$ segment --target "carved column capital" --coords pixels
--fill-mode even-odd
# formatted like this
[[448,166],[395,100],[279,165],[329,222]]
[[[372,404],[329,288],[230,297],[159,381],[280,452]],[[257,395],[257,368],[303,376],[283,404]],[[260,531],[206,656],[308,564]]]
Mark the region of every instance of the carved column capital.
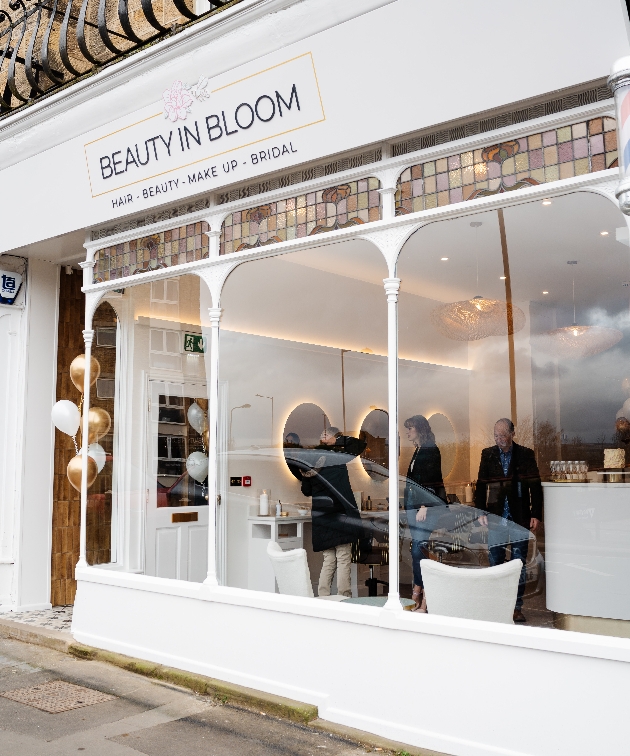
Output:
[[384,286],[387,297],[388,302],[397,302],[400,286],[401,280],[398,278],[387,278],[383,280]]

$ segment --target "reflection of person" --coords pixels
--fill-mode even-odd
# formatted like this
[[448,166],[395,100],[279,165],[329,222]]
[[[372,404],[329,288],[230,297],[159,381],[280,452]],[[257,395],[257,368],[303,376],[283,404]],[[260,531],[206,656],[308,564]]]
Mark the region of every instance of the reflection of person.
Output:
[[[513,442],[515,432],[514,425],[510,419],[502,418],[494,426],[495,446],[485,448],[482,452],[475,495],[475,506],[501,518],[494,521],[488,526],[488,551],[490,565],[498,565],[506,561],[506,549],[509,542],[511,549],[510,559],[521,559],[523,565],[520,578],[514,614],[514,622],[526,622],[522,610],[529,540],[523,540],[523,531],[519,528],[528,528],[536,532],[542,518],[543,494],[539,471],[533,450]],[[484,516],[478,518],[481,524],[488,525],[488,518]]]
[[[301,472],[303,495],[312,497],[312,539],[314,552],[323,552],[323,565],[320,574],[318,596],[329,596],[334,575],[336,570],[338,594],[351,597],[351,544],[360,536],[362,529],[360,516],[351,487],[347,467],[349,456],[358,456],[365,447],[364,443],[355,438],[342,435],[337,428],[332,427],[322,433],[319,448],[324,452],[316,460],[313,469]],[[339,460],[335,460],[335,452],[344,454]]]
[[[416,446],[407,473],[407,478],[434,493],[445,502],[446,494],[443,482],[440,451],[436,444],[434,435],[426,418],[420,414],[407,419],[404,424],[407,431],[407,438]],[[426,607],[420,563],[423,557],[423,552],[435,527],[439,511],[418,502],[413,494],[414,490],[412,486],[407,485],[405,489],[404,503],[412,541],[411,548],[413,575],[413,586],[412,597],[416,605],[415,611],[426,612]]]

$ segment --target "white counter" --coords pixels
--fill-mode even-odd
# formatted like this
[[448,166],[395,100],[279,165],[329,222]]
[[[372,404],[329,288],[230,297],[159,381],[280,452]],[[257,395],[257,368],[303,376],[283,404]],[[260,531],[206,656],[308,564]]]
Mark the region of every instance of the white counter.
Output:
[[547,580],[546,599],[547,608],[560,614],[630,620],[630,483],[543,483],[544,497],[545,551]]

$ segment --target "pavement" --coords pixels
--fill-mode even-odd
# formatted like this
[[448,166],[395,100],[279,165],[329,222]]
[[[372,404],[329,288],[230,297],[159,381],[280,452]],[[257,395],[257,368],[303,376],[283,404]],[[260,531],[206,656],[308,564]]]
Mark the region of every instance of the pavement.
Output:
[[[152,756],[233,756],[243,754],[250,756],[311,756],[324,753],[333,756],[351,756],[384,749],[361,745],[329,733],[243,708],[220,704],[208,697],[159,681],[155,681],[102,662],[79,659],[54,649],[0,637],[0,753],[15,756],[64,756],[84,751],[87,756],[131,756],[137,754]],[[115,696],[113,700],[54,714],[2,697],[5,692],[36,686],[55,680],[62,680]]]
[[[179,756],[272,756],[308,756],[312,754],[347,756],[377,752],[386,756],[445,756],[436,752],[404,744],[321,719],[315,706],[181,670],[78,644],[69,631],[73,607],[57,607],[36,612],[0,613],[0,756],[63,756],[85,751],[93,756],[119,756],[135,754]],[[68,684],[83,686],[88,691],[67,690],[82,707],[51,714],[21,701],[43,696],[42,685],[53,682],[58,689]],[[87,705],[102,694],[115,698]],[[27,696],[18,692],[28,687]]]

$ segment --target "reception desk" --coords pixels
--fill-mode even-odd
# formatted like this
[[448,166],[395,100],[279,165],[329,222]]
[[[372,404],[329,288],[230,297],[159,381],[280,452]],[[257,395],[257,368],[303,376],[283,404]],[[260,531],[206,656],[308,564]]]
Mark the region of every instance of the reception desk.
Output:
[[630,620],[630,483],[543,483],[544,498],[545,552],[547,581],[546,596],[547,608],[561,615],[618,620]]

